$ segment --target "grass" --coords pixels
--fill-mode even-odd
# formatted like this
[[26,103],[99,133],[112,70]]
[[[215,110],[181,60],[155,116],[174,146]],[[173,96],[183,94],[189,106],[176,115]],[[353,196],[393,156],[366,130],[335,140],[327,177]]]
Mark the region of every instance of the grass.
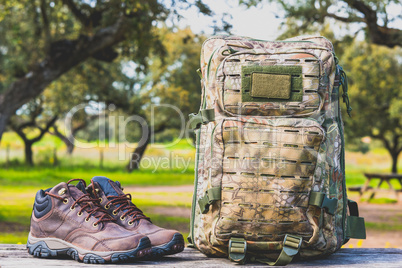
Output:
[[[374,198],[369,201],[370,204],[396,204],[397,202],[397,200],[388,198]],[[362,198],[361,201],[363,202],[367,202],[368,200],[368,198]]]
[[0,232],[0,244],[26,244],[27,242],[28,232],[16,232],[10,233]]
[[8,169],[0,169],[0,184],[14,186],[22,185],[27,186],[46,187],[50,187],[55,185],[62,181],[66,181],[73,178],[81,178],[89,182],[91,178],[97,175],[107,176],[113,180],[119,180],[122,184],[127,185],[152,186],[155,185],[187,185],[193,183],[193,171],[188,171],[182,174],[180,171],[174,170],[158,171],[154,172],[151,170],[142,170],[129,173],[121,168],[119,170],[113,169],[102,169],[91,167],[86,168],[82,166],[73,168],[65,167],[58,167],[54,168],[44,167],[28,167]]
[[402,229],[402,224],[398,223],[394,223],[382,222],[381,223],[377,222],[365,222],[366,228],[369,229],[381,231],[401,231]]

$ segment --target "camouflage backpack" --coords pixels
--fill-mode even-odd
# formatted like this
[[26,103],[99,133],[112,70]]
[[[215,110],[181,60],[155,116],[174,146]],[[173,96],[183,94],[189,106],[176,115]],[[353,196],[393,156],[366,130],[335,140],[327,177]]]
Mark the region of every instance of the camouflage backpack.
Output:
[[266,41],[230,36],[215,36],[204,42],[201,54],[201,67],[202,99],[199,113],[190,115],[190,124],[196,133],[196,162],[195,181],[189,242],[207,256],[227,257],[242,264],[247,258],[273,265],[287,265],[297,253],[302,258],[314,257],[333,253],[351,238],[365,238],[364,219],[358,216],[357,204],[347,199],[345,183],[345,171],[343,125],[339,106],[340,86],[343,85],[343,100],[347,106],[347,113],[351,111],[348,98],[346,76],[338,62],[331,43],[323,37],[298,37],[282,41]]

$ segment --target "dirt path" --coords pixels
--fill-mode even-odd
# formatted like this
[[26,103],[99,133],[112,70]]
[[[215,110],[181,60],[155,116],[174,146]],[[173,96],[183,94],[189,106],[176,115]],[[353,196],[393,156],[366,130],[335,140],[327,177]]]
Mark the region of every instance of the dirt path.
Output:
[[[402,204],[374,204],[360,203],[359,208],[360,216],[365,218],[366,223],[370,224],[369,228],[367,228],[367,240],[351,240],[345,247],[381,248],[389,248],[393,247],[398,248],[402,248],[402,227],[401,229],[387,230],[387,227],[392,226],[401,226],[402,222]],[[376,228],[370,227],[375,224]]]
[[402,204],[375,204],[359,203],[359,210],[360,216],[364,217],[366,222],[379,222],[377,223],[389,222],[402,223]]
[[132,186],[124,187],[124,191],[127,192],[146,192],[150,193],[159,192],[184,192],[193,193],[193,185],[181,185],[179,186]]
[[147,210],[151,213],[149,214],[158,214],[166,216],[185,217],[189,218],[191,215],[191,208],[177,207],[163,207],[155,206],[157,207],[152,207]]

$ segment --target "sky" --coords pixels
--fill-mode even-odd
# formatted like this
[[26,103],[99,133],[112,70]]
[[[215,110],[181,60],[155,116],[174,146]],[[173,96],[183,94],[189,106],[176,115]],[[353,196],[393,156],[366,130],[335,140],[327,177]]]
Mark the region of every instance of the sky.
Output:
[[[276,40],[282,32],[279,30],[280,24],[284,22],[284,13],[277,3],[268,3],[268,1],[264,1],[256,7],[247,8],[244,6],[239,6],[239,0],[203,0],[204,3],[210,7],[212,11],[218,15],[225,12],[231,14],[232,18],[228,20],[233,26],[230,34],[265,40]],[[204,33],[211,36],[213,32],[212,27],[213,18],[199,14],[196,8],[192,8],[188,10],[180,12],[184,17],[179,23],[180,29],[189,26],[196,33]],[[355,32],[362,28],[359,24],[350,25],[347,29],[345,24],[338,23],[333,20],[329,23],[337,25],[332,28],[336,36],[341,36],[348,31]],[[402,12],[402,5],[393,3],[386,8],[388,12],[392,17],[401,16]],[[402,19],[400,18],[389,23],[389,27],[402,29]],[[357,39],[364,39],[364,33],[360,31]],[[339,15],[346,15],[336,12],[336,6],[333,6],[334,10],[331,11]]]
[[[280,24],[283,20],[275,16],[279,9],[276,4],[272,4],[266,3],[257,7],[246,8],[246,7],[238,5],[238,0],[204,0],[203,2],[209,6],[215,14],[221,14],[225,12],[229,13],[233,18],[228,20],[233,26],[231,34],[266,40],[274,40],[282,33],[278,31]],[[198,33],[204,33],[210,36],[213,32],[212,28],[213,22],[213,18],[199,14],[196,8],[192,8],[181,13],[185,18],[179,22],[180,27],[190,26],[193,32]]]

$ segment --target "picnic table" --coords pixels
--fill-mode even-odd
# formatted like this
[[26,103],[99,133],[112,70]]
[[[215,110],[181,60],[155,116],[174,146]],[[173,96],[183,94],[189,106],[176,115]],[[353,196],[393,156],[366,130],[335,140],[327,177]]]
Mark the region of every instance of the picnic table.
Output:
[[[381,186],[384,182],[388,184],[389,188],[389,190],[395,193],[396,197],[396,198],[399,202],[399,192],[402,192],[402,174],[392,173],[387,174],[375,173],[364,173],[366,180],[364,185],[361,189],[360,187],[354,188],[352,187],[348,190],[352,190],[359,191],[360,193],[360,199],[361,201],[363,195],[367,192],[372,191],[371,195],[367,201],[368,201],[374,198],[375,194],[379,191]],[[376,187],[370,187],[369,185],[372,179],[380,179],[380,180]],[[400,189],[396,189],[392,186],[391,181],[394,180],[398,181],[401,187]]]
[[[187,248],[181,253],[175,255],[163,257],[159,260],[140,261],[133,263],[102,265],[86,264],[77,262],[71,259],[49,259],[35,258],[28,254],[25,245],[4,244],[0,244],[0,268],[13,267],[99,267],[115,268],[123,266],[130,267],[190,267],[240,267],[226,258],[209,258],[194,249]],[[288,265],[288,267],[302,267],[311,266],[332,268],[339,267],[375,267],[377,268],[402,267],[402,249],[388,248],[344,248],[325,258],[307,261],[295,261]],[[249,263],[244,266],[252,267],[259,266],[266,266],[266,265],[255,263]]]

